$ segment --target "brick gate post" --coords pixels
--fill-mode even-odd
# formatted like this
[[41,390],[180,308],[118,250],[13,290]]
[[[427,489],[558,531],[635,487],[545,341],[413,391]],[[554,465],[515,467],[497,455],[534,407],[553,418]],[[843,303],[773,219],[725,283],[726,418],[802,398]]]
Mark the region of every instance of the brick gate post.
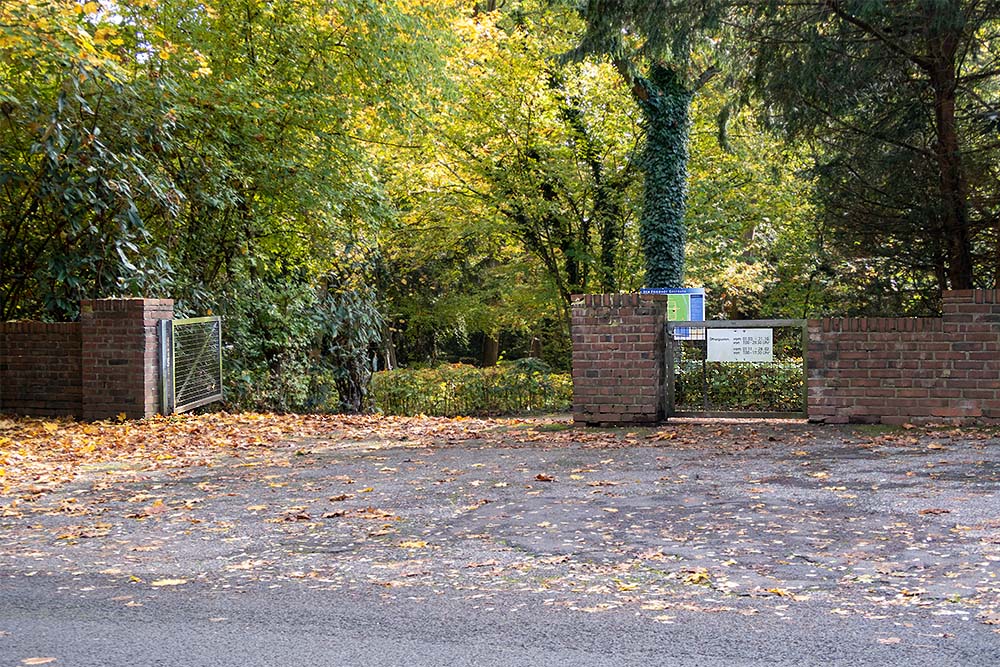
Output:
[[656,423],[664,418],[666,296],[641,294],[606,294],[602,295],[577,295],[573,297],[572,320],[574,412],[574,421],[594,425],[609,425],[633,423]]
[[173,318],[173,300],[131,298],[85,300],[81,302],[81,326],[82,354],[81,367],[83,400],[82,417],[89,420],[112,418],[123,413],[129,418],[142,418],[154,416],[158,411],[159,397],[157,320]]

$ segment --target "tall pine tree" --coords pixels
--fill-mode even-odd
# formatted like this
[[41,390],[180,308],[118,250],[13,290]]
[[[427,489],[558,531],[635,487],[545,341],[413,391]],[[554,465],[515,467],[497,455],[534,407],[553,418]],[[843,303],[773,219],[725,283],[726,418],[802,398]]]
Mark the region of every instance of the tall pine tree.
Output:
[[791,136],[810,139],[817,148],[819,182],[829,228],[836,234],[838,245],[863,257],[883,254],[888,261],[935,282],[940,289],[963,289],[994,284],[1000,279],[997,252],[1000,227],[997,223],[995,169],[998,147],[995,122],[1000,78],[1000,3],[975,0],[825,0],[782,2],[760,0],[740,3],[746,38],[757,45],[749,70],[755,94],[767,103],[772,119]]

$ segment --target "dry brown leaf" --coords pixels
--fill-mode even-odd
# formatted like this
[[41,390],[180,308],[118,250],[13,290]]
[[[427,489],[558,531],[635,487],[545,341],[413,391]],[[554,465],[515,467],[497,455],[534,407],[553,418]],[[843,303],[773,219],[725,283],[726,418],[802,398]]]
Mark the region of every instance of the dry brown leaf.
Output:
[[547,564],[557,564],[566,562],[570,560],[570,557],[567,555],[556,555],[554,556],[540,558],[538,561]]

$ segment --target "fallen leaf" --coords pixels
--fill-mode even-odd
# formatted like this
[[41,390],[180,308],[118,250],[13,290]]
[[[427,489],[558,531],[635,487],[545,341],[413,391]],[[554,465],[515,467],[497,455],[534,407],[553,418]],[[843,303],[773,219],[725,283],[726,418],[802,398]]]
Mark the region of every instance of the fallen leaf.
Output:
[[1000,612],[988,612],[980,616],[979,620],[983,623],[987,625],[1000,625]]
[[694,585],[703,585],[711,582],[711,577],[707,570],[700,569],[686,575],[683,579],[684,583]]
[[184,585],[184,584],[189,583],[184,579],[160,579],[154,581],[150,583],[151,586],[156,587],[164,587]]
[[52,663],[58,660],[54,657],[34,657],[30,658],[22,659],[21,663],[25,665],[40,665]]
[[551,482],[555,480],[555,477],[545,474],[541,473],[536,475],[534,479],[538,481],[545,482]]
[[399,547],[403,548],[414,549],[423,548],[427,547],[427,542],[420,540],[413,540],[409,541],[404,541],[399,544]]
[[258,565],[262,564],[262,561],[256,561],[252,559],[247,559],[237,563],[228,565],[224,568],[229,571],[244,571],[251,570]]
[[568,555],[557,555],[549,557],[541,558],[540,557],[539,561],[546,564],[557,564],[569,561],[570,559]]

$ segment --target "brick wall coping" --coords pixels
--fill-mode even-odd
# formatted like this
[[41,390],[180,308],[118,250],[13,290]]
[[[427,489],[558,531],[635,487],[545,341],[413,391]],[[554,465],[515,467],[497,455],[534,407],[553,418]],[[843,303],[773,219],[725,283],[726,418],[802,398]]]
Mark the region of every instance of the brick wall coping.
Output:
[[943,323],[942,318],[826,318],[809,320],[809,327],[826,332],[935,332],[942,331]]
[[81,301],[81,312],[114,312],[133,311],[147,309],[158,309],[164,307],[171,307],[175,304],[173,299],[153,299],[131,298],[119,299],[107,298],[105,299],[89,299]]
[[968,290],[946,290],[942,292],[942,300],[947,301],[959,301],[965,303],[985,304],[990,303],[1000,303],[1000,290],[996,289],[987,290],[977,289],[972,289]]
[[69,332],[81,325],[77,322],[58,322],[54,323],[46,322],[24,321],[11,321],[7,322],[0,322],[0,333],[37,333],[60,332]]
[[627,293],[615,293],[611,294],[575,294],[571,296],[571,306],[576,307],[594,308],[613,307],[633,307],[645,305],[651,302],[667,302],[667,295],[655,294]]

